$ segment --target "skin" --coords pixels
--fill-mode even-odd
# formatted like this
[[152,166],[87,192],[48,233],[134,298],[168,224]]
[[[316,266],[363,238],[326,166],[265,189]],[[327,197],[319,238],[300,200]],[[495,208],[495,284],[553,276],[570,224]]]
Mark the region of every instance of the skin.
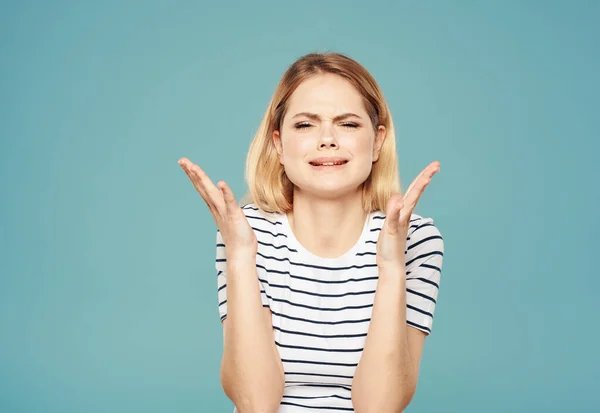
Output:
[[[273,141],[288,177],[295,185],[293,212],[287,214],[296,237],[308,250],[321,257],[338,257],[355,245],[364,224],[365,214],[362,207],[360,186],[369,175],[372,165],[377,159],[386,135],[385,127],[373,128],[359,94],[346,80],[334,75],[320,75],[307,80],[298,87],[292,96],[280,130],[273,133]],[[255,272],[247,270],[253,266],[257,248],[256,238],[228,185],[221,180],[216,187],[201,168],[183,157],[179,163],[209,208],[227,246],[229,315],[223,323],[225,348],[222,367],[222,380],[226,393],[243,413],[277,411],[283,388],[283,369],[273,339],[270,309],[261,307]],[[352,385],[352,400],[356,413],[385,412],[402,412],[410,402],[416,389],[425,333],[406,324],[406,278],[405,253],[410,217],[421,196],[440,166],[439,161],[433,161],[414,179],[405,194],[393,194],[386,207],[387,216],[377,244],[377,261],[379,277],[371,321],[365,345]],[[350,160],[343,169],[332,171],[315,171],[308,162],[318,156],[341,156]],[[355,116],[334,120],[338,115],[352,112]],[[304,112],[314,113],[315,117],[296,114]]]
[[257,279],[256,264],[257,239],[243,212],[237,203],[234,195],[227,184],[221,180],[216,187],[203,170],[186,158],[180,158],[179,163],[208,207],[220,231],[226,246],[228,313],[227,318],[223,320],[223,339],[224,347],[220,372],[222,386],[225,393],[241,413],[273,413],[277,411],[284,389],[284,369],[274,339],[270,309],[262,307]]
[[[382,125],[375,131],[359,94],[346,80],[334,75],[322,75],[307,79],[293,92],[280,131],[273,132],[273,141],[288,177],[295,185],[293,210],[288,216],[294,235],[303,246],[317,256],[328,258],[338,257],[351,248],[359,237],[366,218],[361,199],[361,185],[369,176],[373,162],[377,160],[385,137],[385,129]],[[323,156],[347,157],[349,161],[341,171],[315,171],[308,161]],[[348,113],[356,115],[334,121],[335,117]],[[297,115],[306,112],[319,115],[315,120],[305,115]],[[294,225],[297,220],[303,225]]]

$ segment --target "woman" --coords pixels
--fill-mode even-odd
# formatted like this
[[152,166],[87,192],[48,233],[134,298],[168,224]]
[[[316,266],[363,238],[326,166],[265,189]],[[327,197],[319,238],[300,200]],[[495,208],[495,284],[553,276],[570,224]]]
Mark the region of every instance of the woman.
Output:
[[279,83],[248,153],[246,175],[251,199],[241,208],[228,185],[220,180],[217,188],[199,167],[183,157],[179,162],[208,206],[218,226],[217,243],[218,298],[224,336],[221,378],[223,389],[241,413],[271,412],[288,413],[313,412],[401,412],[409,403],[416,389],[424,338],[430,333],[443,258],[443,240],[432,219],[412,213],[418,200],[440,165],[438,161],[428,165],[401,196],[393,124],[384,96],[372,76],[357,62],[338,53],[306,54],[289,67]]

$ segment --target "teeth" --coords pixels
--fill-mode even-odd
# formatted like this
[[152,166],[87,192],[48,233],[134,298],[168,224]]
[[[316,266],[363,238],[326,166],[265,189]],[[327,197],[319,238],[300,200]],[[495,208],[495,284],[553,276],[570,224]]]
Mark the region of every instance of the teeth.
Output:
[[318,166],[327,166],[340,165],[344,163],[345,162],[330,162],[326,163],[321,163],[315,164]]

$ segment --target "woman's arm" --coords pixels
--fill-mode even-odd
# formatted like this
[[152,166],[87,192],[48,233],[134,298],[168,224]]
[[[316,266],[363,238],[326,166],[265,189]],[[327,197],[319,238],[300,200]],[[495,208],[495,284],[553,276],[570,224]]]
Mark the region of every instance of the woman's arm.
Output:
[[227,258],[227,281],[228,313],[227,318],[223,321],[224,349],[221,367],[221,382],[225,393],[232,401],[241,413],[273,413],[278,410],[284,389],[284,370],[274,340],[270,309],[262,306],[256,270],[255,257]]
[[352,400],[356,413],[380,412],[385,413],[400,413],[407,407],[415,393],[421,356],[426,333],[406,325],[406,301],[405,270],[400,266],[394,275],[380,270],[371,320],[362,356],[356,370],[352,388]]
[[179,163],[184,170],[207,205],[219,229],[219,234],[226,249],[227,299],[228,303],[227,322],[223,321],[224,339],[224,349],[221,368],[221,382],[226,395],[233,401],[240,413],[272,413],[278,410],[284,387],[284,379],[283,368],[275,345],[270,317],[266,317],[262,304],[256,266],[257,239],[242,210],[236,201],[234,194],[225,182],[220,181],[217,188],[201,168],[185,158],[180,158]]
[[[407,240],[412,212],[425,188],[430,182],[433,175],[439,171],[439,162],[436,161],[427,166],[410,185],[405,195],[393,194],[388,201],[386,209],[386,217],[377,242],[377,263],[379,275],[369,329],[362,355],[354,376],[352,390],[352,400],[356,413],[400,413],[408,406],[416,390],[420,362],[426,333],[407,325],[407,288],[406,268],[409,263],[414,263],[416,258],[407,260]],[[414,254],[416,245],[424,246],[424,239],[417,243],[414,239],[416,230],[413,233],[412,253]],[[440,255],[431,255],[437,257],[442,255],[441,235],[437,234],[430,239],[440,240]]]

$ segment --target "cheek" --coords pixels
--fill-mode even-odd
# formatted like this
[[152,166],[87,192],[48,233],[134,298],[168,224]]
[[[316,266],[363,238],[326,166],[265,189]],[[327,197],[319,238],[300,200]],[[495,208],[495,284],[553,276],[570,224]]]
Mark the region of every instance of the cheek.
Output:
[[371,161],[373,156],[373,139],[368,135],[362,136],[358,139],[354,139],[352,143],[352,151],[355,157],[356,158],[360,158],[361,161]]
[[373,140],[368,134],[354,141],[354,144],[352,149],[355,165],[355,172],[358,179],[362,180],[366,179],[371,172],[373,165]]
[[296,138],[291,136],[283,141],[282,140],[283,159],[284,161],[295,162],[299,160],[303,160],[305,158],[306,154],[310,152],[311,146],[307,139]]

